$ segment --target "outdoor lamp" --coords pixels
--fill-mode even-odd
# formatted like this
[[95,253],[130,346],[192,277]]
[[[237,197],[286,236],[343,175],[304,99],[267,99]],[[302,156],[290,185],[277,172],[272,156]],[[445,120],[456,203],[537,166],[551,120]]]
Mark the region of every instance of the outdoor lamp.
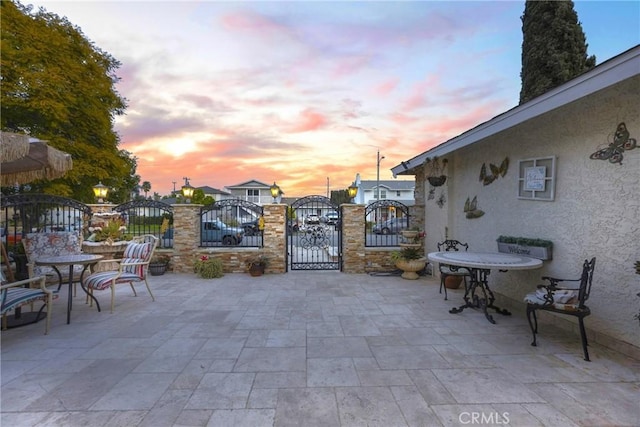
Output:
[[100,204],[104,203],[104,198],[106,198],[109,190],[109,188],[101,183],[101,181],[98,182],[100,183],[92,187],[93,189],[94,194]]
[[352,185],[348,187],[348,195],[352,202],[353,202],[353,200],[356,196],[358,191],[358,187],[357,187],[354,182]]
[[280,187],[276,184],[275,180],[274,183],[270,188],[270,193],[274,200],[274,203],[276,203],[276,200],[280,193]]
[[181,187],[183,197],[186,199],[186,203],[190,203],[191,199],[193,196],[195,188],[186,183],[182,188]]

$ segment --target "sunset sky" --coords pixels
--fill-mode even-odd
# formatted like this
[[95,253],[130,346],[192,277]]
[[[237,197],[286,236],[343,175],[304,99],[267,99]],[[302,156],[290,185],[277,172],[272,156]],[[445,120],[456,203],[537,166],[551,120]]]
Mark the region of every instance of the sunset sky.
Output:
[[[517,105],[519,99],[522,33],[520,17],[524,10],[524,1],[374,2],[244,2],[126,1],[96,2],[24,1],[70,19],[96,45],[120,61],[118,92],[129,101],[125,116],[117,118],[116,127],[124,148],[138,158],[138,174],[152,185],[151,191],[164,195],[183,184],[183,177],[189,177],[193,186],[223,187],[254,179],[270,184],[275,180],[289,197],[326,193],[328,177],[331,191],[348,187],[358,172],[364,180],[376,180],[377,150],[384,158],[380,164],[380,179],[392,179],[390,168]],[[595,54],[598,64],[640,43],[640,1],[576,1],[575,7],[587,38],[589,55]]]

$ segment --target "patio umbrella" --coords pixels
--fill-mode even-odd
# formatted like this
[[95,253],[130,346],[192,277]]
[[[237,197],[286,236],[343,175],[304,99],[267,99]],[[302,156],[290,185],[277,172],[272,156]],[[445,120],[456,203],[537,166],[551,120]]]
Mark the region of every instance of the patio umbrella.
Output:
[[[0,141],[2,146],[2,162],[0,166],[1,186],[11,186],[15,184],[25,184],[38,179],[54,179],[62,176],[72,168],[72,160],[69,154],[51,147],[44,141],[23,135],[2,132]],[[27,144],[23,143],[26,136]],[[26,153],[24,147],[26,145]]]

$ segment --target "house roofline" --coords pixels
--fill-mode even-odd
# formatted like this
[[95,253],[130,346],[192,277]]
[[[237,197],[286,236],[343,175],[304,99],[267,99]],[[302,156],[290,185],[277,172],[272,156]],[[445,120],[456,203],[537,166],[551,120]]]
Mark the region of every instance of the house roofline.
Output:
[[599,91],[640,74],[640,44],[604,62],[593,69],[525,103],[515,107],[467,131],[391,168],[393,176],[404,175],[415,175],[414,168],[421,167],[427,157],[442,156],[480,141],[505,130]]

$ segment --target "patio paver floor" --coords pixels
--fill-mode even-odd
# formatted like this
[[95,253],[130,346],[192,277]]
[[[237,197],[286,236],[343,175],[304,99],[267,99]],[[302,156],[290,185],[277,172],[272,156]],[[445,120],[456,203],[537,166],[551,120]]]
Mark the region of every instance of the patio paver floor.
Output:
[[412,282],[393,276],[375,276],[326,272],[295,272],[257,277],[231,273],[217,280],[204,280],[190,274],[167,274],[149,278],[156,299],[154,303],[142,287],[135,298],[125,285],[117,289],[115,313],[109,313],[109,291],[96,293],[104,311],[88,307],[80,293],[74,300],[70,326],[66,324],[66,286],[55,303],[50,335],[43,335],[44,322],[1,332],[1,425],[14,426],[357,426],[468,426],[473,415],[492,417],[494,424],[518,426],[635,426],[640,418],[640,362],[593,343],[590,347],[591,362],[583,362],[579,336],[541,324],[538,348],[530,346],[531,335],[524,313],[496,317],[497,324],[491,325],[479,311],[468,310],[454,316],[447,311],[461,302],[461,291],[450,291],[449,301],[444,301],[436,279],[424,277]]

